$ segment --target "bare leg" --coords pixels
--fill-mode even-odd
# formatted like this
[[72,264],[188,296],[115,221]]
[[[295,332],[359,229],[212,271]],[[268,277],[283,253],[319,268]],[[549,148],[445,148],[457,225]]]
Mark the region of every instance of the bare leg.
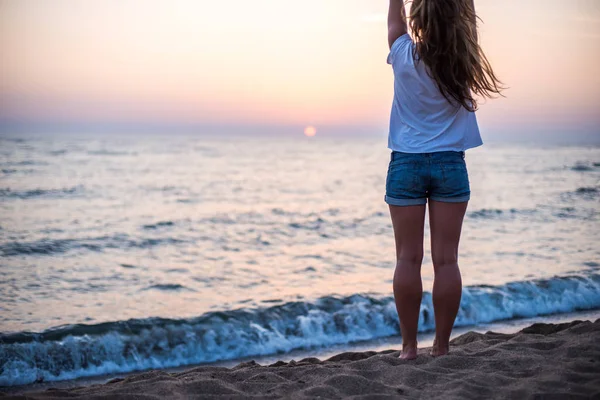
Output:
[[403,344],[401,359],[413,359],[417,357],[417,333],[422,293],[421,268],[423,256],[423,237],[425,210],[425,205],[400,207],[390,205],[390,210],[394,231],[397,261],[394,276],[393,287],[396,306],[399,317]]
[[458,249],[462,225],[468,202],[458,203],[451,203],[430,201],[429,211],[431,234],[431,246],[435,277],[432,296],[433,300],[436,328],[436,335],[432,353],[433,357],[447,354],[449,350],[449,339],[459,309],[462,291],[462,282],[458,264]]

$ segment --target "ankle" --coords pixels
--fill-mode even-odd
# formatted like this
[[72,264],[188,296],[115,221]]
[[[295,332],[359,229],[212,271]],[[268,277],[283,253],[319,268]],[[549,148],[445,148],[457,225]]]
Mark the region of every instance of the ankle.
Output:
[[409,341],[403,342],[403,349],[416,349],[417,347],[417,342],[416,340],[414,341]]

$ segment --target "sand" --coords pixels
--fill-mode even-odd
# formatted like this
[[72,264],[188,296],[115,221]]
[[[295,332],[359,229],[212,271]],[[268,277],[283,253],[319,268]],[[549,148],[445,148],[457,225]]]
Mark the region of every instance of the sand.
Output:
[[484,334],[469,332],[452,340],[451,355],[437,358],[428,355],[428,349],[421,349],[416,361],[407,361],[398,359],[399,349],[379,352],[346,352],[324,360],[313,358],[261,366],[253,361],[242,363],[232,368],[203,366],[176,373],[153,371],[129,376],[124,379],[114,379],[108,383],[68,389],[50,389],[40,392],[6,396],[2,398],[57,399],[61,398],[112,399],[125,398],[129,399],[254,398],[285,398],[298,399],[331,398],[379,399],[390,398],[457,399],[579,399],[600,398],[600,319],[594,323],[578,321],[562,324],[535,324],[515,334],[488,333]]

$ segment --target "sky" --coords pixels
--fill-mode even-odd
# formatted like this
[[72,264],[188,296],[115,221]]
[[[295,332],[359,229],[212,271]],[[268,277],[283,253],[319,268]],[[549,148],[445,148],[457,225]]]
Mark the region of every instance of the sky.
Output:
[[[0,131],[36,129],[119,129],[125,127],[208,127],[226,132],[229,126],[251,132],[268,127],[291,127],[293,131],[311,125],[319,132],[386,132],[393,93],[392,68],[385,62],[388,51],[386,21],[388,0],[227,0],[0,0]],[[600,137],[600,0],[474,0],[480,21],[480,41],[496,72],[507,87],[504,98],[485,101],[477,115],[483,132],[491,136],[519,136],[526,133],[540,138],[567,135]]]

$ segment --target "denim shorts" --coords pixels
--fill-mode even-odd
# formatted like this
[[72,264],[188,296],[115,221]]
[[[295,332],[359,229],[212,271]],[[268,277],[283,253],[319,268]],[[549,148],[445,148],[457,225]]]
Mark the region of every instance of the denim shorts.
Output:
[[405,153],[393,151],[387,174],[385,203],[396,206],[406,206],[426,204],[428,198],[435,201],[458,203],[468,201],[470,197],[470,188],[464,152],[450,151],[427,153]]

